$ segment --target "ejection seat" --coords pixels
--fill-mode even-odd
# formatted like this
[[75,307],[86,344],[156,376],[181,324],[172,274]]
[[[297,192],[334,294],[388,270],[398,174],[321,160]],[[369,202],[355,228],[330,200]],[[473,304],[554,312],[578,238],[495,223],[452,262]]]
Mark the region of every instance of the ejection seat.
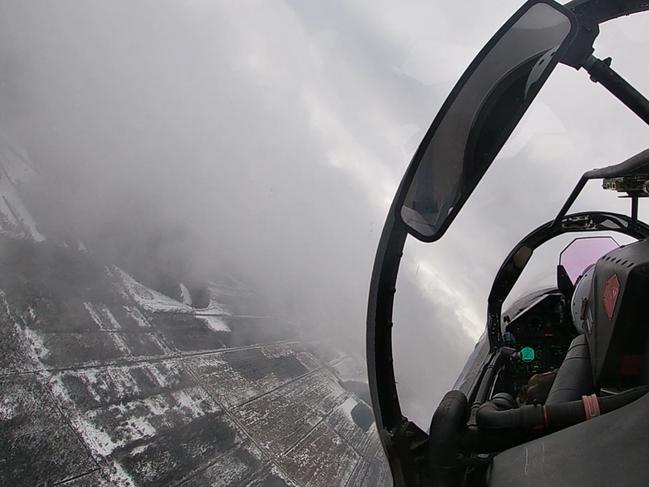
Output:
[[582,396],[592,394],[594,390],[590,352],[585,335],[581,334],[572,341],[564,359],[557,373],[544,404],[556,404],[564,402],[579,400]]

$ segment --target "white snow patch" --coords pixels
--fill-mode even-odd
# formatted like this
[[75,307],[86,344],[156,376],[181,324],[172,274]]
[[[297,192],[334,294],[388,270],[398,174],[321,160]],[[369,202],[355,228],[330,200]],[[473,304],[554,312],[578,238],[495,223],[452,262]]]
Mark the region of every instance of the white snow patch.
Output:
[[119,296],[125,300],[130,301],[132,297],[130,296],[122,282],[121,276],[116,276],[111,267],[107,266],[104,268],[106,276],[110,281],[112,285],[111,286]]
[[35,331],[28,328],[24,328],[24,333],[30,345],[30,347],[40,362],[40,359],[46,357],[50,353],[45,345],[43,340],[41,336]]
[[180,283],[179,287],[180,287],[181,294],[183,303],[190,306],[192,305],[192,299],[191,294],[189,290],[185,285],[184,283]]
[[350,397],[349,397],[340,405],[340,409],[350,418],[352,418],[351,414],[353,409],[358,403],[354,398]]
[[[144,438],[149,438],[155,436],[159,431],[149,422],[148,418],[140,417],[134,417],[130,416],[130,412],[126,412],[124,416],[128,417],[124,426],[124,429],[130,431],[133,438]],[[159,407],[154,403],[151,408],[151,412],[155,415],[163,415],[166,410],[161,407]],[[127,444],[127,441],[122,444]]]
[[[124,446],[136,440],[149,438],[160,434],[161,430],[152,424],[161,425],[165,429],[188,423],[205,414],[213,412],[214,406],[206,400],[210,399],[198,389],[175,391],[169,395],[165,394],[153,396],[121,404],[113,404],[107,408],[89,411],[80,421],[79,429],[91,448],[103,456],[108,456],[116,449]],[[107,415],[113,418],[111,422],[116,425],[108,433],[96,423],[106,423]],[[182,408],[183,415],[177,414],[179,404]]]
[[[178,404],[179,406],[184,408],[190,412],[192,417],[199,417],[203,414],[200,402],[193,398],[187,391],[183,390],[172,392],[172,396]],[[200,398],[201,400],[204,398]]]
[[282,343],[276,343],[274,344],[264,345],[261,349],[263,355],[269,358],[276,358],[290,356],[295,356],[295,351],[287,345]]
[[79,252],[84,253],[88,253],[88,250],[86,246],[82,240],[78,240],[78,248]]
[[115,392],[119,397],[123,398],[129,395],[138,395],[141,391],[136,381],[134,381],[128,370],[121,368],[111,369],[110,379],[112,384],[107,387]]
[[21,406],[18,394],[13,394],[5,395],[0,401],[0,421],[7,421],[17,416],[23,412]]
[[[120,399],[132,394],[138,395],[139,391],[137,384],[123,369],[116,367],[114,368],[89,368],[79,372],[72,372],[72,374],[82,381],[86,389],[98,403],[102,403],[108,398],[114,396]],[[61,387],[64,387],[61,382]],[[58,378],[55,380],[62,380]]]
[[115,450],[124,446],[133,440],[145,438],[152,436],[156,433],[156,429],[149,423],[141,417],[134,416],[125,406],[113,406],[108,410],[112,410],[115,416],[128,418],[117,425],[109,432],[102,427],[95,425],[95,416],[101,414],[101,410],[97,411],[91,411],[86,417],[81,419],[81,424],[77,426],[85,441],[90,447],[94,451],[103,456],[108,456]]
[[101,305],[101,310],[102,314],[107,320],[110,324],[111,325],[111,329],[116,330],[118,330],[122,328],[120,324],[106,305]]
[[172,349],[171,351],[166,344],[155,334],[148,334],[149,338],[157,345],[159,349],[163,351],[164,354],[168,354],[172,353]]
[[137,281],[127,273],[118,267],[114,267],[115,273],[120,279],[126,290],[133,300],[147,311],[158,312],[192,313],[193,308],[159,292],[149,288]]
[[7,421],[11,419],[17,415],[15,408],[10,407],[7,403],[8,399],[4,397],[1,404],[0,402],[0,421]]
[[77,429],[83,437],[84,441],[91,449],[93,451],[104,457],[110,455],[114,450],[120,446],[120,444],[114,442],[109,434],[104,430],[96,428],[90,423],[82,420],[81,424],[77,425]]
[[134,448],[130,451],[130,455],[133,456],[133,455],[137,455],[143,452],[147,449],[147,445],[141,445]]
[[[150,377],[155,380],[158,386],[162,388],[170,387],[167,380],[167,376],[171,376],[171,374],[166,375],[161,372],[155,364],[150,364],[152,365],[146,367],[145,369]],[[173,372],[176,373],[176,371]]]
[[118,333],[110,333],[111,338],[113,342],[117,348],[118,349],[127,356],[131,356],[131,351],[130,349],[124,340],[124,338]]
[[111,484],[112,485],[123,487],[136,487],[137,485],[130,475],[127,472],[118,462],[114,462],[111,466],[109,473]]
[[67,389],[63,384],[61,376],[53,376],[48,385],[50,390],[59,400],[66,401],[70,401],[70,396]]
[[100,317],[99,314],[92,303],[88,302],[84,302],[83,304],[88,313],[94,322],[98,325],[100,330],[104,330],[104,326],[103,322]]
[[232,332],[228,325],[224,322],[222,318],[217,316],[212,316],[202,315],[196,314],[195,317],[206,324],[208,328],[214,331],[219,332]]

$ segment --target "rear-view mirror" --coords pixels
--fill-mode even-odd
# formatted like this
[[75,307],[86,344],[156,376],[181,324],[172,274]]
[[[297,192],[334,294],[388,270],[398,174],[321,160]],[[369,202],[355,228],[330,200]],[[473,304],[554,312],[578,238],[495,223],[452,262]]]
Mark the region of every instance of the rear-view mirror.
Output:
[[500,150],[554,68],[573,35],[576,23],[571,13],[555,2],[533,0],[525,4],[495,35],[477,56],[451,92],[417,150],[404,181],[405,197],[400,207],[400,216],[411,234],[423,241],[434,241],[442,235]]

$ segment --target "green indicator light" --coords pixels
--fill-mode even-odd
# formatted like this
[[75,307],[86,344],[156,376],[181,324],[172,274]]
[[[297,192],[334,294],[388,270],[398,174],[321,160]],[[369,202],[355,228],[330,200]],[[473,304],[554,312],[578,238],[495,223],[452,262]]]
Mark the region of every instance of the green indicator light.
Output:
[[525,347],[520,350],[520,356],[522,361],[525,362],[532,362],[535,358],[535,352],[533,348],[529,347]]

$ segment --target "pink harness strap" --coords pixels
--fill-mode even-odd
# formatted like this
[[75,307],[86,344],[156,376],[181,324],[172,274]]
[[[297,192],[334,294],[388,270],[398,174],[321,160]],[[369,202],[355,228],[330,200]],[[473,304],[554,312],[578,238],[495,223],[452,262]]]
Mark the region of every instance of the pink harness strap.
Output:
[[598,400],[597,395],[593,394],[588,396],[582,396],[582,401],[584,405],[585,419],[588,420],[600,415],[601,414]]

